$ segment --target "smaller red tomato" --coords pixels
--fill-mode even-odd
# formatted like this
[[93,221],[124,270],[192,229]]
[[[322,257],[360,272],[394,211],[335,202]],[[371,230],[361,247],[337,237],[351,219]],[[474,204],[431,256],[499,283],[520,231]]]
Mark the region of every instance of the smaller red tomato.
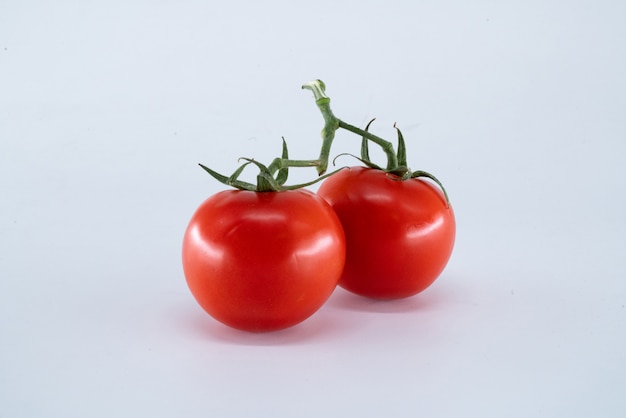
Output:
[[193,216],[184,235],[182,257],[185,276],[190,290],[203,309],[216,319],[234,328],[250,331],[271,331],[290,327],[304,320],[317,311],[336,288],[345,260],[345,238],[340,222],[330,206],[320,197],[305,189],[276,192],[261,192],[230,190],[217,193],[202,203]]
[[443,193],[430,182],[420,179],[403,180],[381,170],[359,167],[353,167],[341,171],[325,180],[317,192],[329,202],[339,217],[345,231],[347,250],[346,262],[339,285],[352,292],[366,297],[389,299],[408,297],[421,292],[433,283],[443,270],[451,255],[455,238],[455,220],[452,208],[447,205]]

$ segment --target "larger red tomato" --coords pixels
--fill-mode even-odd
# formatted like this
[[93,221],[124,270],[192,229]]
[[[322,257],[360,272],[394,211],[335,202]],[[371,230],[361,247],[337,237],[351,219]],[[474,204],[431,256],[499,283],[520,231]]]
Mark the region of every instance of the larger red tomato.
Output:
[[308,191],[300,189],[280,192],[259,192],[232,190],[220,192],[207,199],[195,212],[184,235],[182,255],[184,271],[189,288],[199,304],[214,318],[232,327],[249,331],[271,331],[286,328],[302,321],[318,310],[335,289],[345,262],[345,240],[341,224],[330,206],[320,197]]
[[341,171],[325,180],[317,192],[329,202],[341,220],[346,237],[347,251],[345,267],[339,284],[347,290],[366,297],[389,299],[406,297],[419,293],[431,285],[440,274],[449,260],[455,240],[455,220],[452,208],[447,206],[444,196],[439,189],[427,181],[419,179],[404,180],[380,170],[361,167],[353,167]]

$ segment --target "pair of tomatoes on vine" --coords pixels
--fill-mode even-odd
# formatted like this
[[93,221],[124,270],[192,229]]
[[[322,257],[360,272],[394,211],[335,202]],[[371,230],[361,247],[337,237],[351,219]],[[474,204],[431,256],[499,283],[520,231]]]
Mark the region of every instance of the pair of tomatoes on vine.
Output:
[[[230,176],[224,176],[205,166],[200,166],[219,181],[236,189],[218,192],[203,202],[192,216],[183,238],[182,259],[186,281],[195,299],[206,312],[219,321],[234,328],[256,332],[275,331],[298,324],[312,315],[324,304],[338,285],[355,294],[376,299],[397,299],[413,296],[430,286],[444,269],[451,255],[455,238],[455,217],[444,188],[434,176],[424,171],[412,171],[407,167],[405,142],[399,129],[397,153],[391,143],[369,132],[346,123],[333,115],[323,81],[316,80],[302,86],[313,92],[325,122],[322,132],[322,151],[316,160],[291,160],[284,140],[282,155],[267,166],[249,158]],[[361,136],[361,165],[343,168],[325,175],[332,142],[339,127]],[[290,167],[316,167],[319,177],[308,183],[291,186],[285,185]],[[386,167],[377,166],[369,160],[369,142],[380,145],[388,158]],[[240,175],[249,164],[259,169],[256,185],[240,180]],[[316,194],[304,188],[318,181],[323,181]]]

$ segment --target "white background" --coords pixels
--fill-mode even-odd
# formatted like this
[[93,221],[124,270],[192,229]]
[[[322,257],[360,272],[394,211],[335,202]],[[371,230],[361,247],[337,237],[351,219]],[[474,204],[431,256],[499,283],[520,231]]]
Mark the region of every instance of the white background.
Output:
[[[626,3],[617,0],[549,1],[296,1],[8,1],[0,6],[0,417],[462,417],[622,417],[626,415],[626,276],[624,253],[626,101]],[[358,126],[377,116],[374,133],[394,139],[393,122],[403,129],[412,168],[434,172],[447,186],[458,220],[457,246],[446,270],[432,287],[414,298],[393,302],[369,301],[338,290],[318,313],[297,327],[271,334],[248,334],[232,330],[214,321],[198,307],[186,287],[180,261],[181,237],[191,214],[204,199],[223,188],[196,165],[199,161],[225,173],[233,172],[241,155],[267,162],[280,153],[280,137],[285,135],[294,158],[315,158],[319,150],[322,119],[310,92],[299,89],[303,82],[323,78],[337,116]],[[333,153],[358,152],[359,138],[343,132],[337,138]],[[293,181],[312,178],[314,172],[293,170]]]

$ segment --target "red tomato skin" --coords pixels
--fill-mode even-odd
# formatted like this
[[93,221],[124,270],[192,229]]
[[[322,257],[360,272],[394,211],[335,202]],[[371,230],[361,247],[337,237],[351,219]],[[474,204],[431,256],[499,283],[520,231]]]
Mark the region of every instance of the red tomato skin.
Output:
[[255,332],[274,331],[292,326],[306,319],[318,310],[336,288],[345,260],[345,239],[340,222],[330,206],[320,197],[306,190],[298,190],[278,192],[256,192],[233,190],[219,192],[202,203],[192,217],[184,235],[182,253],[183,268],[188,286],[196,300],[205,311],[220,322],[237,329]]
[[455,241],[456,225],[452,207],[447,207],[444,195],[436,186],[426,180],[414,179],[402,181],[397,177],[378,170],[361,167],[353,167],[343,170],[325,180],[318,190],[318,194],[328,201],[338,215],[344,229],[347,249],[345,267],[338,285],[361,296],[379,299],[396,299],[412,296],[428,288],[443,271],[451,255]]

